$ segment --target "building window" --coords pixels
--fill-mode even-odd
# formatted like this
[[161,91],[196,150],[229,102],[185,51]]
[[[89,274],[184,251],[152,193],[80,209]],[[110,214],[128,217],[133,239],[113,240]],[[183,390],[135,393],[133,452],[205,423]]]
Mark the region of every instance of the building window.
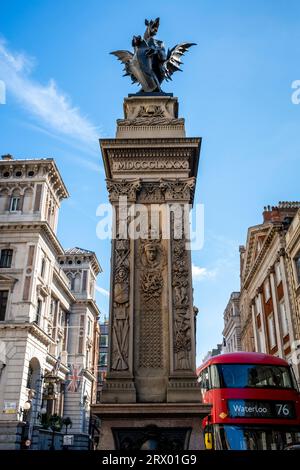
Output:
[[282,278],[281,273],[281,267],[279,262],[277,263],[276,263],[275,267],[276,277],[277,285],[281,282]]
[[99,364],[102,368],[103,367],[107,366],[107,353],[100,353],[99,358]]
[[264,289],[265,299],[266,303],[270,298],[271,297],[270,284],[269,279],[267,279],[264,284]]
[[88,317],[87,324],[87,336],[89,336],[90,338],[91,334],[91,321]]
[[2,251],[1,249],[0,267],[3,268],[10,268],[12,263],[12,259],[13,251],[12,249],[3,249]]
[[284,300],[282,301],[281,301],[279,305],[280,315],[280,319],[281,323],[282,331],[283,336],[286,336],[288,333],[289,332],[288,327],[288,323],[286,311],[285,304]]
[[40,276],[43,277],[44,277],[45,271],[45,265],[46,263],[44,255],[41,262]]
[[100,346],[103,347],[107,347],[108,345],[108,335],[101,335],[100,338]]
[[270,349],[273,349],[276,345],[275,328],[274,323],[274,319],[273,314],[268,316],[268,323],[269,341]]
[[37,304],[36,312],[36,316],[34,322],[38,324],[39,325],[41,317],[42,311],[42,300],[40,299],[38,299]]
[[8,298],[8,290],[1,290],[0,293],[0,321],[4,321],[5,319],[6,310],[7,306]]
[[21,202],[21,198],[18,196],[13,196],[11,197],[10,206],[10,211],[12,212],[19,211],[20,209]]

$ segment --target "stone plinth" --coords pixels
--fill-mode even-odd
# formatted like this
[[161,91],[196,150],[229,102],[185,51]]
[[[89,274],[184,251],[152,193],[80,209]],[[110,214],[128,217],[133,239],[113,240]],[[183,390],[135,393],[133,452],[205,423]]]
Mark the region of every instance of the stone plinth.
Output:
[[[133,421],[144,427],[148,419],[157,421],[160,427],[165,427],[166,419],[178,426],[178,419],[191,420],[190,426],[193,430],[193,418],[184,417],[184,403],[190,406],[195,405],[193,413],[197,413],[199,425],[204,412],[201,407],[201,396],[196,376],[195,351],[195,312],[193,304],[191,266],[191,254],[188,248],[189,235],[186,214],[193,201],[200,150],[201,139],[185,137],[184,120],[178,117],[178,101],[174,96],[130,96],[124,100],[124,118],[117,121],[116,139],[102,139],[100,143],[106,173],[109,198],[114,210],[114,236],[112,242],[109,350],[107,380],[102,393],[103,409],[100,405],[96,409],[105,424],[107,406],[115,407],[117,417],[124,403],[141,413]],[[183,412],[175,418],[174,411],[177,405]],[[170,411],[167,418],[162,418],[163,408]],[[146,418],[147,410],[156,409]],[[126,419],[130,420],[128,413]]]
[[155,404],[151,404],[109,405],[110,404],[94,405],[93,413],[100,415],[103,423],[101,429],[99,449],[103,450],[130,449],[134,450],[143,449],[149,449],[148,444],[149,440],[158,441],[158,450],[199,450],[204,449],[203,437],[201,427],[201,419],[199,419],[199,414],[203,416],[211,411],[209,405],[180,403],[172,404]]

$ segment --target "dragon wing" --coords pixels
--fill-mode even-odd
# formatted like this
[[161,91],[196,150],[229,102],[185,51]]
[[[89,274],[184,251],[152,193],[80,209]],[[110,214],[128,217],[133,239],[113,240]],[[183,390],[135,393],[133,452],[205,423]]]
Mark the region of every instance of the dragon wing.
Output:
[[133,83],[137,82],[136,78],[135,78],[131,72],[130,67],[130,63],[133,57],[133,55],[130,51],[124,50],[116,50],[118,51],[114,51],[110,52],[110,54],[115,55],[119,61],[120,60],[124,65],[124,72],[125,72],[124,76],[125,76],[129,75],[131,78]]
[[164,64],[165,74],[166,81],[167,80],[172,80],[171,76],[174,72],[178,71],[182,71],[180,67],[182,63],[180,59],[184,54],[191,46],[196,45],[195,43],[181,43],[170,49],[168,51],[167,58]]

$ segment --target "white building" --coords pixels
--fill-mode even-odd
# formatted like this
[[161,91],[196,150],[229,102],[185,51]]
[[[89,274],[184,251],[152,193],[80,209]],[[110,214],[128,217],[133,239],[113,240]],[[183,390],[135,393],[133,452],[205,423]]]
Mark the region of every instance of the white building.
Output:
[[224,353],[236,352],[241,351],[241,323],[239,306],[240,292],[232,292],[224,313],[223,348]]
[[[99,329],[98,322],[99,311],[95,302],[95,280],[101,269],[94,252],[77,248],[64,251],[56,236],[59,208],[62,200],[68,197],[68,193],[53,159],[25,160],[14,160],[9,154],[0,159],[0,449],[18,449],[26,442],[33,448],[49,448],[52,433],[39,427],[42,421],[47,427],[47,420],[54,415],[69,417],[73,424],[74,446],[78,448],[87,446],[89,431],[89,405],[95,400]],[[57,434],[55,444],[59,449],[62,439],[61,434]]]

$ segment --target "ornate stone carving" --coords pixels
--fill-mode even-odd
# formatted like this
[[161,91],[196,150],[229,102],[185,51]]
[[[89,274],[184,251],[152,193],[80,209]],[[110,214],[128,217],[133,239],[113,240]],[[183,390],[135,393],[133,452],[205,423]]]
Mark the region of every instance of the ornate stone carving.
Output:
[[129,274],[130,270],[129,261],[129,241],[116,238],[115,243],[115,266],[114,277],[113,300],[113,313],[112,336],[112,359],[111,368],[114,370],[128,370],[129,338],[129,298]]
[[164,117],[165,115],[163,108],[159,105],[150,105],[146,106],[140,106],[137,116],[138,117]]
[[171,180],[167,180],[163,179],[160,184],[161,189],[164,191],[166,200],[185,200],[189,201],[193,198],[193,194],[196,180],[193,176],[192,178],[188,178],[184,180],[180,179]]
[[141,184],[140,180],[128,181],[124,180],[118,181],[107,179],[106,181],[109,194],[109,198],[110,202],[118,202],[121,196],[126,196],[129,201],[136,201],[136,194],[141,188]]
[[164,116],[156,115],[147,115],[142,117],[137,117],[133,119],[118,119],[117,122],[118,127],[129,126],[142,126],[140,127],[147,126],[184,126],[184,118],[169,118]]
[[148,183],[144,182],[141,190],[138,197],[138,202],[141,203],[163,203],[164,201],[164,195],[160,187],[160,183]]
[[140,283],[141,301],[140,326],[139,366],[147,368],[163,368],[163,351],[161,298],[162,290],[164,286],[162,271],[166,261],[165,253],[160,240],[140,240],[139,259],[139,263],[141,270]]
[[[172,274],[173,280],[172,284],[173,288],[173,301],[174,317],[173,321],[174,331],[174,344],[175,370],[182,369],[191,369],[191,352],[192,348],[191,339],[191,318],[190,297],[189,293],[190,289],[189,282],[187,253],[185,247],[185,238],[172,241],[172,260],[173,270]],[[174,224],[174,220],[172,220],[172,224]]]

